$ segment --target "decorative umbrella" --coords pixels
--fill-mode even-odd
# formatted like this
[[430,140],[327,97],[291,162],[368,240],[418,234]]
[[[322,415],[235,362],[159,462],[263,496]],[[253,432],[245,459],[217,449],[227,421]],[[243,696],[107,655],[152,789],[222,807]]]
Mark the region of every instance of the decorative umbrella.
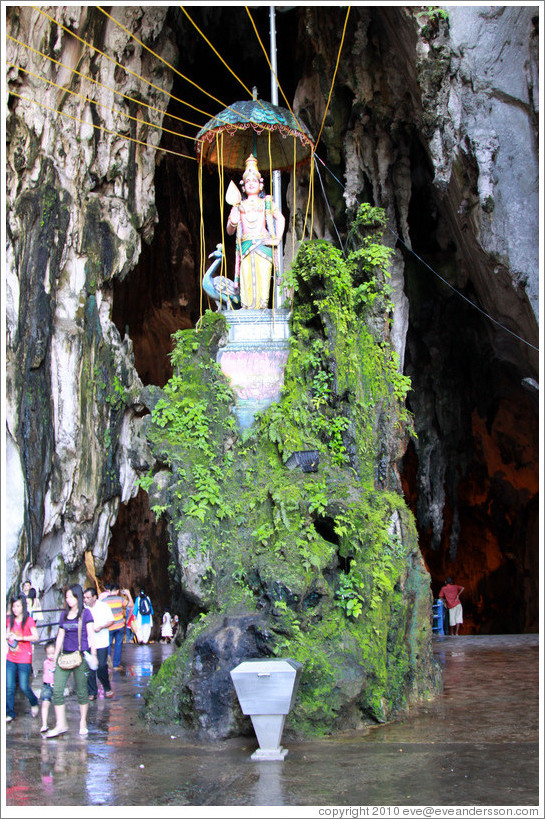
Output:
[[[197,135],[197,156],[206,164],[223,164],[225,169],[243,171],[247,157],[251,154],[256,156],[258,165],[262,173],[268,170],[289,170],[309,159],[313,145],[313,141],[307,128],[295,119],[292,113],[286,109],[263,100],[253,99],[234,103],[207,122]],[[215,138],[223,133],[223,146],[222,157],[218,157],[218,146],[219,140]]]

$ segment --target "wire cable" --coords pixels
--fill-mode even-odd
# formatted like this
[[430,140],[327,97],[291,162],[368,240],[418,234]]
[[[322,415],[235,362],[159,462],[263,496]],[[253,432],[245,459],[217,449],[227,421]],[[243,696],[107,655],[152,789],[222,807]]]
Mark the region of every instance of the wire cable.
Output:
[[[411,248],[407,245],[401,237],[397,235],[389,225],[385,225],[397,241],[399,241],[406,249],[438,278],[454,292],[484,316],[511,335],[538,353],[540,349],[511,330],[477,305],[462,293],[436,271],[426,262]],[[342,182],[339,180],[321,159],[317,157],[332,176],[345,191],[346,189]]]
[[[251,99],[255,98],[252,92],[231,68],[203,32],[197,25],[186,10],[184,6],[179,6],[197,31],[220,60],[232,75],[244,89]],[[269,114],[273,112],[265,107],[260,99],[256,98],[255,100],[260,107]],[[299,128],[301,129],[294,115],[293,115]],[[281,124],[281,120],[277,118],[278,124]],[[227,106],[230,110],[234,110],[234,109]]]
[[159,112],[165,116],[194,127],[201,128],[200,124],[184,119],[136,98],[108,86],[88,75],[84,74],[73,68],[34,48],[28,44],[20,41],[10,35],[6,35],[6,37],[21,46],[46,59],[57,65],[70,71],[78,76],[130,101],[146,107],[153,111]]
[[94,45],[86,41],[80,37],[39,7],[33,6],[35,10],[42,14],[54,23],[83,44],[107,59],[123,70],[172,99],[210,118],[211,114],[197,107],[186,101],[174,96],[164,89],[154,84],[140,75],[128,68],[111,57]]
[[252,92],[231,68],[199,27],[191,17],[183,5],[181,5],[180,8],[197,31],[224,65],[232,75],[246,91],[251,99],[253,95]]
[[332,94],[337,72],[339,66],[341,54],[344,42],[347,24],[351,8],[352,7],[348,6],[346,15],[340,44],[335,68],[331,84],[328,98],[320,129],[315,144],[315,149],[319,142],[324,126],[331,99]]
[[326,194],[324,184],[318,167],[316,163],[316,170],[320,183],[325,202],[329,213],[330,219],[336,232],[337,236],[344,258],[346,259],[346,251],[341,238],[335,222],[333,216],[328,199]]
[[141,124],[152,127],[179,137],[185,138],[196,141],[196,138],[179,132],[168,129],[161,125],[156,124],[150,121],[143,120],[119,109],[111,107],[90,98],[86,95],[80,94],[56,83],[44,77],[35,74],[27,69],[6,60],[7,64],[55,87],[80,99],[87,103],[91,103],[101,108],[104,108]]
[[[166,60],[147,46],[137,37],[133,34],[115,18],[107,12],[101,6],[96,6],[100,11],[117,25],[145,49],[159,60],[175,73],[198,90],[223,107],[232,111],[239,116],[244,116],[230,106],[227,105],[193,81],[179,71]],[[206,116],[212,118],[211,113]]]
[[484,316],[501,328],[537,352],[539,352],[539,348],[535,346],[511,330],[489,314],[468,298],[436,271],[415,252],[412,248],[408,247],[402,238],[400,237],[387,225],[388,229],[397,240],[440,280],[455,293]]
[[69,118],[75,121],[112,135],[144,146],[144,147],[174,155],[179,157],[196,161],[196,157],[189,156],[163,147],[138,140],[134,138],[99,125],[89,122],[60,110],[49,107],[35,99],[31,99],[18,94],[12,91],[8,91],[9,95],[34,104],[51,112],[56,113]]
[[248,6],[244,6],[249,17],[259,43],[265,56],[270,70],[273,75],[287,106],[295,121],[300,131],[304,131],[292,109],[288,100],[281,86],[277,76],[272,67],[269,56],[257,30],[257,28]]

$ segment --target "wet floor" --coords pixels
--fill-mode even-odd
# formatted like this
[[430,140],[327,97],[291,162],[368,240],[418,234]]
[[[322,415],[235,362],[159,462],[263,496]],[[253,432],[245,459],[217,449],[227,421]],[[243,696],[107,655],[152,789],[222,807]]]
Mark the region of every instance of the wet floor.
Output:
[[[220,806],[236,808],[247,806],[539,806],[539,639],[538,635],[434,637],[434,651],[445,672],[444,693],[398,722],[312,742],[282,742],[290,750],[284,762],[252,762],[249,757],[258,746],[254,738],[241,738],[213,744],[192,743],[177,736],[176,728],[164,735],[149,734],[139,721],[138,711],[151,674],[172,651],[171,645],[123,646],[123,670],[113,672],[114,699],[90,702],[87,740],[78,736],[78,707],[74,694],[67,699],[70,733],[49,741],[39,734],[40,720],[30,718],[27,700],[16,698],[17,719],[6,727],[5,805],[19,808],[37,806]],[[36,650],[35,669],[42,668],[42,649]],[[42,679],[38,673],[33,686],[38,693]]]

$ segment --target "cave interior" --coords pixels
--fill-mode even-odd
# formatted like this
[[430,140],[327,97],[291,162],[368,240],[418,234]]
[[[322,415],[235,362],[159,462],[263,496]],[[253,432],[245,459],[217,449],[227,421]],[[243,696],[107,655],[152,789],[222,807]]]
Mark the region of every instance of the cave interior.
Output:
[[[525,387],[523,379],[536,374],[537,364],[525,347],[465,300],[480,303],[470,269],[457,294],[431,271],[450,271],[468,251],[453,226],[448,204],[433,187],[433,170],[413,128],[411,151],[411,196],[407,220],[413,253],[401,247],[405,260],[405,292],[409,301],[409,322],[404,369],[414,384],[407,403],[414,415],[417,438],[410,441],[399,468],[405,498],[416,518],[420,544],[435,598],[447,575],[464,587],[464,633],[517,633],[538,631],[538,395]],[[112,317],[122,337],[127,332],[133,343],[136,368],[143,383],[163,386],[170,376],[171,335],[178,329],[194,327],[203,310],[211,306],[200,288],[199,230],[200,214],[196,163],[164,153],[157,163],[155,181],[158,219],[151,243],[143,243],[138,265],[123,281],[114,281]],[[140,489],[138,496],[121,506],[112,534],[102,580],[116,579],[136,593],[143,587],[151,597],[157,615],[168,608],[186,624],[198,613],[172,580],[166,526],[150,511],[147,494]],[[193,18],[231,58],[241,79],[267,100],[270,92],[270,71],[243,8],[193,7]],[[171,7],[166,21],[194,80],[227,104],[244,97],[237,82],[221,65],[178,8]],[[291,101],[308,59],[300,42],[301,16],[296,8],[290,7],[277,15],[278,73],[282,89]],[[204,172],[203,203],[207,255],[221,239],[217,173]],[[175,75],[172,94],[216,114],[218,106]],[[162,145],[194,155],[193,142],[164,132]],[[268,8],[259,7],[252,10],[263,41],[268,42]],[[184,116],[180,104],[171,100],[169,112]],[[284,197],[288,179],[282,179]]]

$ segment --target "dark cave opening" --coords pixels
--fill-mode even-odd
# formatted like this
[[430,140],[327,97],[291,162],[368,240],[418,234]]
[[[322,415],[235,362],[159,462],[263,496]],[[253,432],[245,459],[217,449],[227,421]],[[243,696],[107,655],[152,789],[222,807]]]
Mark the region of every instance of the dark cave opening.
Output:
[[339,539],[335,531],[335,520],[329,516],[319,516],[314,521],[314,527],[317,533],[325,540],[336,545],[339,545]]
[[173,586],[169,569],[170,562],[167,529],[163,520],[156,517],[150,508],[148,494],[141,489],[137,495],[126,503],[120,505],[116,521],[112,529],[107,558],[104,565],[101,579],[103,583],[114,582],[119,583],[121,588],[128,588],[133,598],[143,589],[150,598],[154,610],[151,640],[157,640],[160,636],[160,625],[164,611],[168,610],[172,615],[173,597]]
[[[406,257],[406,290],[411,305],[405,368],[414,385],[408,403],[415,416],[419,443],[410,442],[400,467],[404,495],[416,518],[421,549],[431,578],[434,598],[448,574],[464,587],[465,632],[487,633],[536,632],[538,613],[538,409],[536,395],[525,390],[520,381],[529,374],[511,363],[526,360],[517,348],[508,356],[501,329],[493,332],[486,320],[411,256]],[[133,342],[136,368],[144,384],[164,385],[170,376],[171,333],[194,326],[207,303],[200,290],[198,164],[164,154],[158,163],[155,177],[158,220],[151,243],[143,244],[139,264],[124,281],[114,283],[113,319],[122,336],[127,331]],[[112,535],[104,576],[120,572],[119,580],[130,588],[144,581],[161,606],[170,606],[187,621],[197,614],[173,585],[166,569],[171,559],[162,522],[148,523],[153,516],[142,494],[121,508]],[[449,203],[432,187],[433,169],[425,151],[416,140],[411,148],[412,190],[408,220],[413,249],[435,270],[478,305],[481,301],[461,260],[460,240],[448,218]],[[282,83],[291,99],[299,77],[295,11],[278,15]],[[218,188],[214,172],[203,174],[206,256],[221,239]],[[168,19],[184,59],[211,70],[210,58],[176,8],[171,10]],[[196,21],[205,29],[212,13],[220,17],[215,23],[234,39],[224,45],[235,47],[245,32],[249,43],[254,36],[241,17],[241,30],[227,24],[228,7],[194,9]],[[262,55],[253,47],[238,62],[242,78],[268,99],[268,72],[254,73]],[[240,87],[218,70],[215,94],[225,101],[243,98]],[[194,143],[163,133],[163,145],[193,155]],[[202,105],[202,97],[176,78],[172,93]],[[333,523],[321,520],[315,523],[318,533],[331,541]],[[255,10],[265,38],[267,33],[266,10]],[[146,550],[157,559],[147,563]],[[175,102],[171,112],[183,115]],[[440,506],[440,529],[435,517]]]
[[190,596],[183,593],[175,578],[175,569],[169,547],[169,537],[166,523],[162,517],[157,518],[150,508],[148,494],[143,490],[139,490],[138,495],[120,506],[117,518],[112,530],[107,559],[104,565],[101,578],[102,583],[117,582],[121,588],[128,588],[133,598],[143,589],[150,598],[154,609],[151,640],[160,639],[160,628],[164,612],[168,610],[171,615],[177,614],[180,619],[180,633],[184,634],[188,624],[202,612]]
[[[524,387],[526,354],[502,327],[493,324],[482,309],[482,303],[461,260],[461,254],[448,223],[448,210],[433,191],[424,161],[413,175],[413,194],[408,220],[414,250],[438,275],[422,264],[406,258],[406,293],[411,304],[404,370],[414,384],[407,403],[415,418],[416,441],[411,441],[401,464],[402,489],[416,519],[421,551],[431,576],[434,598],[449,575],[464,588],[464,633],[516,633],[537,631],[538,593],[537,505],[538,501],[538,398]],[[444,282],[453,283],[457,293]]]

